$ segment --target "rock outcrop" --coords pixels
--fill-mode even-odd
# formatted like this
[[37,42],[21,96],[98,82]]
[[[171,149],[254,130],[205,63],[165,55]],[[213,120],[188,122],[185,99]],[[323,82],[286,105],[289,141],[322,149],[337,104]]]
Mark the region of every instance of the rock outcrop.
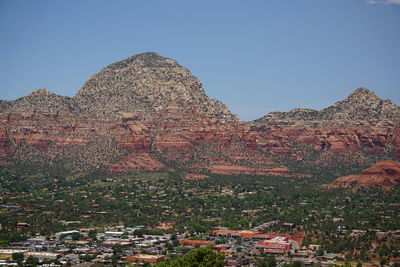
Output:
[[332,159],[348,164],[373,162],[376,155],[391,153],[400,154],[399,107],[388,100],[382,100],[376,95],[366,89],[358,89],[346,99],[320,111],[301,109],[284,112],[272,113],[254,122],[243,123],[222,103],[207,96],[199,80],[174,60],[160,56],[155,53],[143,53],[112,64],[92,76],[73,98],[60,96],[41,88],[29,95],[13,101],[0,101],[0,166],[10,171],[56,175],[61,173],[90,172],[101,170],[120,172],[182,168],[194,173],[285,175],[294,175],[286,160],[316,164],[320,167],[331,164]]
[[400,184],[400,162],[388,160],[379,162],[364,170],[359,174],[350,175],[342,177],[336,179],[331,183],[330,187],[362,187],[379,186],[385,189],[390,189],[399,184]]

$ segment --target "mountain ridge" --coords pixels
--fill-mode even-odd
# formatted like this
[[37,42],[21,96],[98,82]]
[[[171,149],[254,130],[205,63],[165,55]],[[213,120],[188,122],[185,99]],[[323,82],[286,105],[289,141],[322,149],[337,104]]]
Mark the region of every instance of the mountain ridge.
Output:
[[46,89],[40,89],[16,100],[0,102],[0,167],[7,170],[22,170],[47,172],[52,171],[70,173],[102,169],[116,173],[146,170],[150,171],[176,168],[196,172],[228,174],[303,175],[295,172],[295,166],[322,168],[334,164],[349,166],[372,163],[379,158],[389,157],[396,158],[400,156],[400,132],[397,121],[399,107],[389,100],[383,100],[365,88],[357,89],[346,98],[320,111],[297,109],[248,123],[242,122],[221,102],[207,96],[200,81],[187,69],[174,60],[160,56],[155,53],[146,53],[132,56],[109,65],[90,77],[74,97],[59,96]]

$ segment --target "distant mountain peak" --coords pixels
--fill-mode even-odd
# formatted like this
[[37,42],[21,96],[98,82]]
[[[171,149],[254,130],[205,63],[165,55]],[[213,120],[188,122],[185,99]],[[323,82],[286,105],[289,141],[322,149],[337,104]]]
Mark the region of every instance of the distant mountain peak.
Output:
[[[373,115],[384,115],[383,113],[387,114],[389,112],[398,110],[398,106],[389,100],[384,100],[377,95],[373,92],[365,88],[358,88],[352,92],[347,98],[341,101],[337,102],[331,106],[320,111],[323,112],[327,112],[331,114],[335,113],[337,114],[341,113],[344,117],[355,118],[355,116],[359,119],[368,119],[370,115],[372,119]],[[377,117],[374,119],[385,119],[382,117]]]
[[41,88],[33,91],[32,92],[30,95],[33,96],[48,95],[46,96],[51,95],[55,95],[54,93],[49,90],[45,88]]
[[175,67],[180,65],[175,61],[175,60],[161,56],[158,54],[154,52],[147,52],[140,54],[134,55],[120,61],[113,63],[106,67],[106,69],[120,69],[131,66],[142,67],[148,67],[152,68],[163,67]]
[[122,113],[133,113],[143,118],[152,118],[172,112],[184,115],[195,114],[230,120],[237,120],[236,116],[232,114],[224,104],[207,96],[200,81],[186,68],[180,65],[175,60],[161,56],[153,52],[148,52],[129,57],[109,65],[91,77],[78,92],[74,98],[85,113],[89,113],[93,116],[118,116]]
[[270,121],[286,121],[284,120],[303,122],[330,121],[340,121],[352,123],[356,121],[366,121],[373,120],[386,121],[384,120],[398,121],[400,116],[400,107],[391,101],[381,99],[377,94],[366,88],[360,87],[350,93],[348,97],[343,100],[339,101],[328,107],[319,111],[315,110],[297,108],[287,112],[272,112],[254,122],[257,123],[262,123]]
[[349,99],[357,99],[371,101],[382,101],[382,100],[377,94],[370,90],[366,88],[360,87],[350,93],[348,97],[344,100]]
[[376,94],[370,90],[366,88],[362,87],[360,87],[351,92],[349,96],[356,95],[375,95],[376,97]]

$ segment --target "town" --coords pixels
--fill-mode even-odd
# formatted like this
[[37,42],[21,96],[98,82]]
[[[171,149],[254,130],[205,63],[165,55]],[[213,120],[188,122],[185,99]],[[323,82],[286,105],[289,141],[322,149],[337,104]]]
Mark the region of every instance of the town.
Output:
[[[266,257],[272,258],[278,266],[299,262],[306,266],[330,266],[344,262],[345,254],[335,254],[325,250],[324,246],[316,244],[302,245],[306,232],[299,232],[291,234],[264,233],[269,227],[278,225],[286,229],[295,229],[296,225],[292,223],[283,223],[278,220],[273,220],[262,224],[250,230],[239,230],[223,229],[213,230],[206,234],[189,233],[151,234],[151,230],[147,229],[142,225],[127,227],[121,222],[116,227],[96,228],[79,228],[71,230],[58,232],[46,237],[38,235],[21,242],[14,242],[7,248],[0,249],[0,266],[17,266],[24,261],[27,266],[42,264],[44,266],[87,266],[91,264],[108,265],[124,265],[135,264],[141,266],[149,266],[162,261],[171,256],[183,255],[196,248],[206,246],[225,255],[226,266],[259,266],[260,261]],[[165,223],[161,225],[156,229],[169,231],[174,227],[170,224]],[[391,258],[383,264],[400,263],[400,258]],[[356,236],[363,235],[368,231],[354,230],[351,234]],[[377,237],[384,238],[389,233],[376,232]],[[18,227],[22,229],[29,226],[21,222]],[[393,233],[399,241],[400,239],[400,231]]]
[[[258,260],[267,255],[276,257],[278,263],[289,263],[295,261],[301,261],[308,265],[319,263],[323,265],[327,265],[335,263],[341,255],[326,253],[322,249],[321,245],[310,245],[306,247],[300,246],[306,233],[300,232],[295,235],[265,233],[254,231],[267,228],[271,225],[281,223],[277,220],[265,223],[252,230],[235,230],[223,229],[211,231],[208,235],[199,235],[186,233],[178,234],[145,234],[144,226],[126,227],[121,223],[117,227],[97,228],[85,228],[54,233],[50,238],[39,236],[32,237],[25,241],[12,243],[10,248],[0,250],[1,264],[15,265],[16,255],[22,254],[21,259],[27,262],[46,263],[50,266],[67,265],[76,265],[88,263],[110,264],[114,263],[121,264],[134,263],[143,265],[147,263],[153,264],[163,260],[170,255],[182,255],[193,249],[203,246],[209,246],[225,255],[227,266],[256,266]],[[282,223],[283,227],[295,227],[289,223]],[[167,224],[159,227],[166,229],[173,227]],[[22,223],[19,227],[25,227]]]

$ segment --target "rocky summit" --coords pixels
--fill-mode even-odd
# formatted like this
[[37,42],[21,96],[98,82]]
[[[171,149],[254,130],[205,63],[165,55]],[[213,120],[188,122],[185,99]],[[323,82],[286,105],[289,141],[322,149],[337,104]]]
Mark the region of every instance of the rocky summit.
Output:
[[132,56],[108,66],[92,76],[72,98],[59,96],[45,89],[39,89],[29,95],[13,101],[0,101],[0,168],[11,173],[58,175],[93,172],[101,170],[112,173],[179,169],[183,169],[194,175],[203,175],[208,173],[229,174],[289,175],[303,177],[310,168],[348,167],[371,164],[381,159],[397,159],[400,155],[399,106],[388,100],[382,100],[374,93],[364,88],[357,89],[346,99],[322,110],[297,109],[287,112],[273,112],[255,121],[247,123],[242,122],[222,103],[207,96],[200,81],[186,68],[178,64],[175,60],[163,57],[155,53],[146,53]]
[[143,119],[167,114],[191,115],[195,114],[228,120],[238,120],[222,102],[209,98],[205,93],[201,83],[187,68],[181,66],[174,60],[160,56],[155,53],[145,53],[136,55],[110,65],[91,77],[78,92],[75,98],[83,113],[108,118],[115,115],[126,113],[132,113]]

